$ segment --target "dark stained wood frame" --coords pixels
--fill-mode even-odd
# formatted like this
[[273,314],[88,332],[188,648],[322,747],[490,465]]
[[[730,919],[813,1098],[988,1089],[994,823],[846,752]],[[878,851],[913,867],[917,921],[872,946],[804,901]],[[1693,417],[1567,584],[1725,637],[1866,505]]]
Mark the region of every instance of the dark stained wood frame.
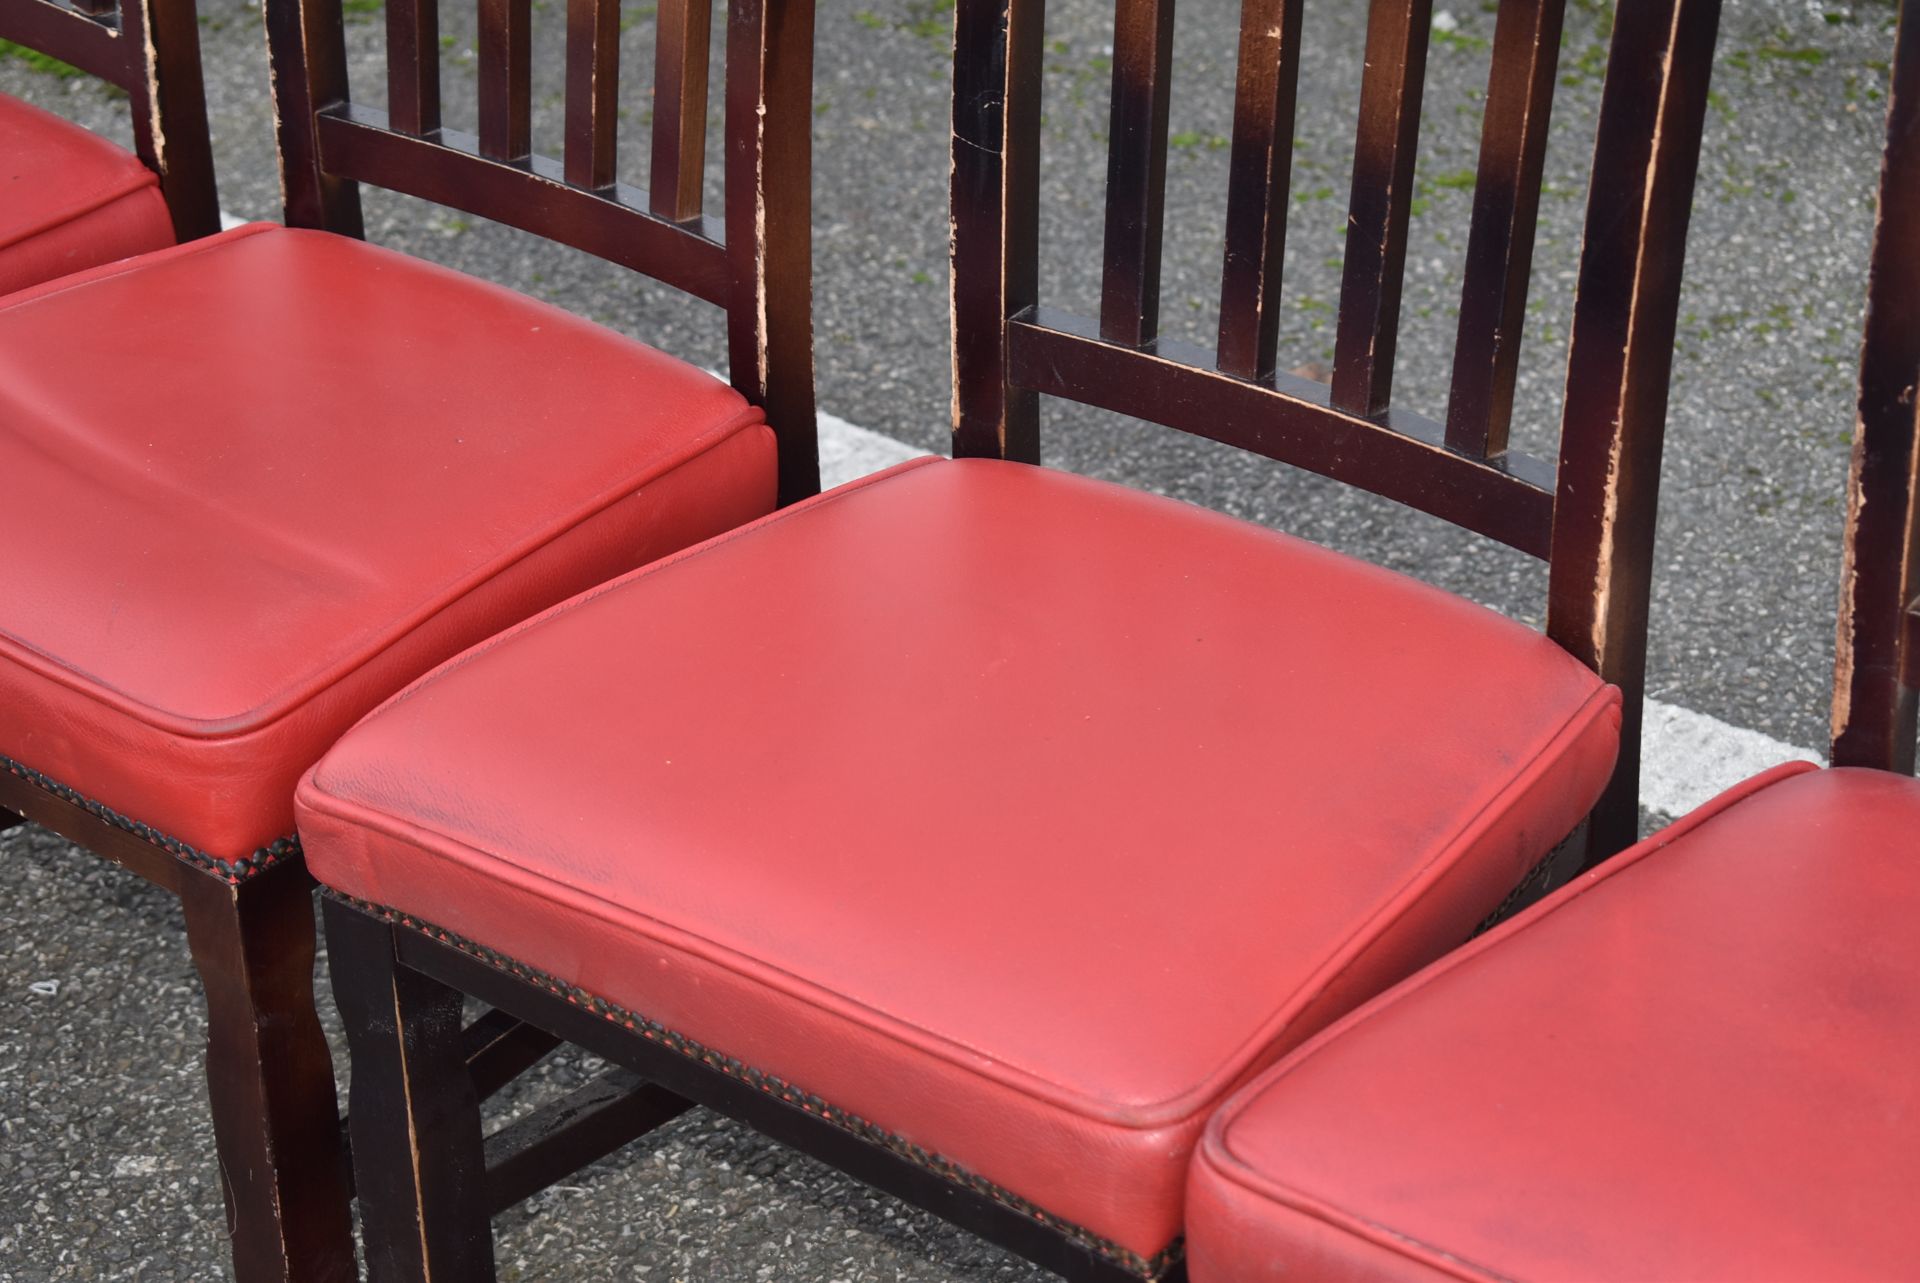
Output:
[[[1551,560],[1551,633],[1638,701],[1653,502],[1679,272],[1718,13],[1717,0],[1626,0],[1618,17],[1601,114],[1560,468],[1504,448],[1559,23],[1559,0],[1504,0],[1488,116],[1513,135],[1484,141],[1456,390],[1446,427],[1389,405],[1392,345],[1404,251],[1427,0],[1374,0],[1352,233],[1370,246],[1350,245],[1338,358],[1331,387],[1276,373],[1274,347],[1300,0],[1246,0],[1222,308],[1221,360],[1156,336],[1172,0],[1120,0],[1116,30],[1105,275],[1097,322],[1039,307],[1036,280],[1039,102],[1044,0],[959,0],[956,17],[953,206],[957,454],[1037,460],[1037,394],[1068,396],[1201,434],[1365,486]],[[795,1089],[427,923],[328,893],[323,899],[333,975],[352,1043],[354,1144],[374,1281],[493,1278],[489,1210],[506,1196],[455,1036],[464,994],[612,1059],[633,1075],[594,1095],[597,1106],[624,1099],[635,1117],[666,1119],[690,1102],[709,1106],[974,1231],[1066,1277],[1095,1283],[1184,1277],[1178,1254],[1146,1262],[937,1164]],[[1618,797],[1588,824],[1611,850],[1632,833]]]
[[269,54],[274,70],[287,224],[363,235],[357,183],[372,183],[530,231],[655,278],[726,310],[732,384],[764,411],[779,440],[779,502],[789,503],[819,491],[811,320],[812,0],[730,0],[726,21],[724,211],[719,220],[702,210],[711,0],[663,0],[658,6],[659,39],[650,192],[620,183],[613,173],[618,75],[619,0],[568,0],[564,157],[557,160],[530,151],[530,0],[480,0],[478,136],[445,129],[440,121],[437,0],[388,0],[388,110],[353,102],[347,82],[340,0],[267,0]]
[[1449,405],[1442,421],[1395,406],[1390,393],[1431,0],[1372,0],[1333,369],[1328,384],[1277,372],[1276,340],[1302,0],[1248,0],[1243,5],[1217,351],[1211,353],[1155,335],[1167,87],[1162,34],[1173,0],[1122,0],[1114,69],[1108,232],[1099,324],[1042,306],[1036,281],[1043,0],[959,0],[953,201],[956,454],[1038,462],[1040,393],[1130,414],[1320,473],[1402,502],[1550,562],[1548,635],[1626,694],[1618,770],[1570,861],[1593,863],[1636,837],[1639,734],[1653,528],[1678,289],[1718,18],[1718,0],[1623,0],[1618,9],[1600,115],[1572,331],[1558,465],[1508,448],[1508,433],[1564,0],[1503,0],[1499,6]]
[[50,0],[0,0],[0,37],[59,59],[121,88],[128,94],[136,151],[143,163],[158,175],[177,239],[182,242],[219,231],[220,221],[204,95],[194,0],[120,0],[117,11],[112,0],[77,0],[70,6]]
[[1916,693],[1920,688],[1920,430],[1916,430],[1920,382],[1920,2],[1903,0],[1889,95],[1888,140],[1881,177],[1851,466],[1832,711],[1832,762],[1838,766],[1865,766],[1911,774],[1915,768]]
[[[637,1034],[613,1009],[488,960],[426,925],[401,920],[322,892],[332,981],[347,1027],[352,1052],[351,1127],[370,1283],[480,1283],[494,1278],[490,1217],[532,1191],[497,1151],[521,1140],[513,1126],[486,1138],[472,1077],[460,1067],[458,1021],[464,995],[474,996],[622,1067],[582,1092],[588,1106],[622,1113],[615,1144],[602,1146],[595,1157],[697,1104],[711,1108],[1079,1283],[1181,1283],[1185,1262],[1174,1258],[1150,1274],[1128,1268],[1059,1228],[856,1135],[802,1099],[783,1099],[695,1054]],[[543,1185],[580,1166],[571,1150],[540,1180]]]

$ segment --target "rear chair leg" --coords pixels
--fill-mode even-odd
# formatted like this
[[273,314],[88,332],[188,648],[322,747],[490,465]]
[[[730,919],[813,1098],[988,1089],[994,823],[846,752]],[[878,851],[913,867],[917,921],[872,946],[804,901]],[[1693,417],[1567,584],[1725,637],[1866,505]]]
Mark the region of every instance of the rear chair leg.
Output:
[[237,884],[200,870],[185,874],[181,891],[191,952],[205,988],[209,1022],[206,1070],[235,1272],[240,1283],[348,1283],[356,1278],[345,1167],[330,1053],[315,1010],[312,980],[315,954],[311,881],[297,860],[261,870]]
[[323,901],[333,989],[344,1019],[352,1053],[350,1129],[370,1283],[487,1283],[494,1273],[481,1119],[477,1097],[463,1051],[460,993],[397,962],[394,926],[329,896]]

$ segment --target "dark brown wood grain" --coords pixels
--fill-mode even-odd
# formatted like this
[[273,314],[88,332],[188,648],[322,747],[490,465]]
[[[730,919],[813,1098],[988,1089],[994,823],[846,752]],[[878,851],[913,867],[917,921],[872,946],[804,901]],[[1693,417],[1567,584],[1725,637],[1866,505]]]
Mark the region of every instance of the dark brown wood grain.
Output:
[[730,371],[734,387],[763,408],[779,439],[779,500],[784,505],[819,492],[811,311],[811,143],[814,11],[812,0],[732,0],[728,9],[725,151],[725,232],[731,285],[727,303]]
[[1141,347],[1157,336],[1160,287],[1169,101],[1175,0],[1141,0],[1117,7],[1111,89],[1103,283],[1100,313],[1102,336],[1110,342]]
[[601,1074],[583,1086],[485,1137],[487,1206],[493,1216],[655,1130],[693,1107],[692,1103],[622,1067]]
[[1916,691],[1920,689],[1920,628],[1916,628],[1916,596],[1920,596],[1920,433],[1915,427],[1920,409],[1920,4],[1903,0],[1893,62],[1875,239],[1871,259],[1850,480],[1832,711],[1832,759],[1835,765],[1876,767],[1910,773],[1915,769]]
[[1644,690],[1648,603],[1659,479],[1678,298],[1719,12],[1718,0],[1647,0],[1618,10],[1603,95],[1571,332],[1549,579],[1548,634],[1624,693],[1621,751],[1613,780],[1592,816],[1588,863],[1610,856],[1637,837],[1641,707]]
[[207,1079],[235,1276],[244,1282],[287,1279],[288,1283],[351,1283],[355,1278],[347,1172],[328,1045],[316,1014],[312,987],[315,956],[313,885],[300,861],[289,860],[233,884],[213,874],[188,870],[180,887],[190,949],[204,986],[208,1017]]
[[1010,377],[1036,391],[1142,417],[1367,488],[1437,515],[1544,559],[1553,503],[1551,466],[1519,453],[1493,463],[1448,452],[1439,424],[1406,411],[1390,411],[1381,419],[1352,415],[1330,405],[1325,385],[1287,374],[1275,374],[1262,386],[1206,368],[1206,352],[1163,337],[1149,353],[1105,341],[1083,321],[1064,313],[1039,308],[1009,323]]
[[619,66],[620,0],[568,0],[564,167],[565,180],[571,186],[597,191],[615,184]]
[[1482,457],[1506,450],[1522,334],[1565,0],[1505,0],[1497,17],[1465,271],[1447,420],[1447,443],[1457,451]]
[[1431,0],[1373,0],[1370,12],[1346,236],[1332,380],[1332,404],[1347,412],[1367,416],[1384,410],[1390,402],[1426,58],[1431,24]]
[[1300,50],[1300,22],[1305,0],[1243,0],[1226,221],[1216,365],[1221,372],[1243,379],[1264,379],[1275,372]]
[[650,182],[651,208],[655,214],[678,222],[698,216],[703,206],[710,52],[711,0],[662,0],[659,12]]
[[388,111],[391,128],[410,135],[429,135],[440,129],[439,43],[438,0],[386,0]]
[[531,0],[478,0],[479,20],[477,59],[479,90],[479,141],[481,154],[491,160],[520,161],[531,152]]
[[951,196],[952,270],[950,275],[955,396],[952,450],[955,457],[995,457],[1039,462],[1038,402],[1035,393],[1009,377],[1006,331],[1007,319],[1026,313],[1038,300],[1038,200],[1044,0],[961,0],[956,9]]
[[332,985],[350,1044],[353,1067],[349,1115],[363,1238],[370,1283],[473,1283],[493,1277],[493,1255],[486,1200],[486,1174],[479,1104],[463,1053],[461,993],[397,962],[393,928],[330,898],[323,898]]

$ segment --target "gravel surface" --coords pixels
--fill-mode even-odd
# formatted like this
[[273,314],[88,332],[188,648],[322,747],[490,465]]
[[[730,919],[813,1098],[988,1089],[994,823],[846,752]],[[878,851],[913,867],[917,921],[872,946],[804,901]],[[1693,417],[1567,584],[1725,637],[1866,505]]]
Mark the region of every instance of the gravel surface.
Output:
[[[1800,745],[1822,742],[1850,405],[1893,10],[1887,1],[1728,0],[1697,202],[1676,364],[1653,624],[1652,693]],[[0,843],[0,1280],[213,1280],[227,1277],[198,1060],[205,1027],[172,899],[35,829],[16,829]],[[943,448],[949,392],[945,300],[946,0],[821,0],[815,137],[818,366],[824,407],[926,449]],[[496,1229],[503,1279],[793,1280],[1010,1280],[1042,1277],[1016,1260],[700,1112],[502,1218]],[[1537,622],[1545,588],[1539,567],[1406,511],[1232,451],[1088,410],[1054,405],[1045,419],[1050,463],[1193,500],[1371,557]],[[1397,383],[1399,401],[1431,411],[1443,404],[1492,6],[1455,0],[1431,58]],[[719,313],[575,252],[407,198],[368,192],[369,237],[522,289],[710,366],[725,363]],[[1281,350],[1297,365],[1329,361],[1363,8],[1310,6]],[[1231,4],[1191,0],[1178,27],[1164,314],[1171,332],[1209,343],[1217,281],[1233,55]],[[1097,291],[1111,5],[1055,0],[1049,25],[1044,245],[1048,302],[1090,311]],[[1571,2],[1516,421],[1520,444],[1551,451],[1608,4]],[[236,0],[203,0],[202,23],[224,208],[251,219],[279,213],[258,13]],[[124,104],[100,88],[0,55],[0,86],[125,140]],[[445,14],[448,123],[471,126],[472,14]],[[349,0],[355,82],[379,85],[379,5]],[[536,144],[557,148],[559,83],[555,74],[536,83]],[[625,175],[644,172],[644,88],[630,94]],[[575,1083],[591,1066],[564,1058],[508,1105]],[[536,0],[536,41],[555,47],[564,6]],[[632,22],[625,66],[649,67],[649,24]]]

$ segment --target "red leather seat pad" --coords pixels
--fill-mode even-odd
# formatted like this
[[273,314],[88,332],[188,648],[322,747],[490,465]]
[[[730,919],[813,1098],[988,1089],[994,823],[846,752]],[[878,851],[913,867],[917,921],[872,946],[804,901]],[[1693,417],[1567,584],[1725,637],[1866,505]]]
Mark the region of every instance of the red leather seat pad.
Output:
[[452,662],[352,730],[302,785],[299,822],[315,875],[344,893],[421,916],[808,1090],[1143,1258],[1177,1235],[1186,1156],[1211,1105],[1283,1047],[1465,938],[1475,923],[1587,809],[1616,753],[1617,694],[1532,631],[1404,578],[1206,511],[1045,469],[989,461],[921,462],[821,497],[583,597]]
[[1384,1279],[1544,1279],[1883,1280],[1912,1277],[1920,1257],[1920,1223],[1911,1212],[1920,1159],[1920,782],[1880,772],[1791,766],[1757,777],[1344,1021],[1243,1091],[1213,1122],[1193,1169],[1189,1251],[1195,1283]]
[[104,263],[172,245],[174,238],[170,217],[155,175],[133,155],[82,127],[0,92],[0,295]]
[[0,455],[11,483],[0,538],[15,553],[0,564],[0,752],[125,815],[218,856],[238,856],[291,831],[294,781],[361,714],[449,655],[582,589],[771,509],[774,445],[757,409],[694,367],[514,293],[343,237],[257,225],[63,279],[0,301]]

